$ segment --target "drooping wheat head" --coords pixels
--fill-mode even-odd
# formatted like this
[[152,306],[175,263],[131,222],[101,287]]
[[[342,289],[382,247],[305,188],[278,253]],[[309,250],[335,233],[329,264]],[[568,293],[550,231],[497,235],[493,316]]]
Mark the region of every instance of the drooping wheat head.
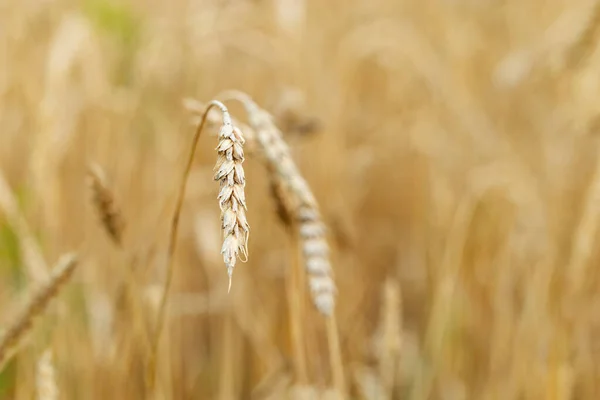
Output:
[[232,276],[237,259],[242,256],[245,261],[248,256],[247,246],[249,235],[249,226],[246,216],[247,207],[245,197],[245,176],[242,164],[244,160],[243,146],[245,141],[241,132],[238,128],[233,126],[229,113],[224,113],[223,124],[219,132],[218,157],[215,167],[214,179],[220,182],[220,191],[218,195],[219,206],[221,211],[221,221],[223,233],[223,243],[221,252],[226,266],[229,278],[229,290],[231,286]]

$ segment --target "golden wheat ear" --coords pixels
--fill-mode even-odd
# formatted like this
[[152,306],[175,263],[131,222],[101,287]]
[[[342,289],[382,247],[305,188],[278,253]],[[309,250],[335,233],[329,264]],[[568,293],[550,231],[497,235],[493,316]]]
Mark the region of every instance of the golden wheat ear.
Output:
[[92,196],[93,204],[100,219],[102,225],[105,231],[112,241],[118,246],[122,246],[123,235],[125,227],[124,219],[120,209],[116,203],[114,194],[108,185],[106,176],[102,168],[97,164],[90,164],[88,168],[88,181]]
[[16,351],[19,344],[26,335],[31,329],[34,319],[39,315],[43,314],[51,300],[55,297],[64,284],[69,280],[77,266],[77,257],[73,254],[67,254],[61,258],[51,272],[50,278],[40,287],[32,293],[25,306],[12,323],[0,336],[0,369],[3,367],[10,357]]

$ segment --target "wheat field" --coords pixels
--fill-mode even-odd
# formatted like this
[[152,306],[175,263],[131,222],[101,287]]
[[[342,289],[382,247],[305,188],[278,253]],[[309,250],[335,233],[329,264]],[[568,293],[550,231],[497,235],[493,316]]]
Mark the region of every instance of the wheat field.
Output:
[[[573,0],[169,0],[0,0],[0,399],[177,399],[600,400],[600,141],[600,31],[600,2]],[[233,119],[230,126],[214,106],[193,149],[194,134],[210,101],[223,101]]]

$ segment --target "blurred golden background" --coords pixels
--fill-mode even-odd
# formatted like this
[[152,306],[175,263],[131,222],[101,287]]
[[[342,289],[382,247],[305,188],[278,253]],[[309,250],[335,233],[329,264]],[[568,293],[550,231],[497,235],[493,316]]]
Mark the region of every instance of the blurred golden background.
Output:
[[[600,218],[599,110],[600,62],[597,39],[600,22],[600,2],[572,0],[329,0],[80,0],[0,0],[0,298],[2,327],[9,327],[31,290],[65,252],[78,253],[78,268],[0,371],[0,399],[262,399],[565,400],[600,399],[600,282],[597,226]],[[222,258],[217,183],[213,182],[215,128],[202,134],[184,199],[165,328],[158,350],[155,389],[148,391],[146,338],[153,325],[164,280],[170,219],[197,118],[183,106],[185,97],[207,102],[226,89],[244,90],[272,115],[318,202],[328,231],[337,288],[336,316],[344,381],[335,383],[325,318],[316,311],[294,274],[298,248],[279,214],[268,176],[259,158],[246,154],[248,218],[251,228],[248,263],[237,263],[230,294]],[[98,217],[86,175],[91,162],[101,167],[125,225],[121,248],[114,245]],[[242,108],[232,103],[230,111],[240,122],[248,121]],[[135,292],[122,289],[135,282]]]

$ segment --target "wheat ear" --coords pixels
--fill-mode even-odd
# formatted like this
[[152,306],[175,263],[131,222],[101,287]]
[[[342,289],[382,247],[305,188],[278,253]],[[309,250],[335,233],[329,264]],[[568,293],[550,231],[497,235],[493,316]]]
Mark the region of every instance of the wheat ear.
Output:
[[108,235],[117,246],[121,246],[124,228],[124,221],[120,209],[117,205],[112,191],[109,187],[104,172],[100,166],[96,164],[91,164],[88,169],[88,179],[92,194],[94,206],[99,216],[105,230]]
[[325,226],[320,215],[317,203],[309,186],[300,173],[290,154],[289,148],[283,139],[280,130],[276,127],[270,114],[261,108],[247,95],[241,92],[232,91],[222,93],[222,98],[234,99],[240,101],[244,106],[249,116],[250,126],[254,129],[255,139],[262,150],[269,167],[275,171],[282,185],[291,195],[295,204],[294,213],[304,258],[304,264],[309,280],[309,286],[313,301],[317,309],[326,316],[332,316],[335,305],[335,295],[336,289],[332,276],[332,270],[329,258],[329,247],[325,238]]
[[179,220],[185,194],[188,179],[193,162],[199,138],[204,127],[210,110],[214,107],[218,108],[224,117],[219,133],[219,142],[217,148],[218,155],[214,179],[219,181],[221,189],[218,196],[219,205],[221,210],[222,226],[224,239],[222,249],[222,253],[229,277],[229,289],[233,272],[238,256],[242,255],[244,262],[248,255],[247,248],[249,233],[249,226],[246,219],[245,184],[245,177],[242,165],[244,158],[243,149],[244,139],[241,131],[234,126],[228,110],[221,102],[213,100],[206,107],[202,115],[191,144],[191,149],[178,191],[175,208],[172,216],[168,242],[166,269],[166,276],[159,305],[156,328],[153,339],[148,373],[149,387],[153,392],[156,366],[156,357],[159,340],[164,326],[165,316],[173,272],[173,262],[177,241]]
[[77,262],[76,258],[72,253],[64,256],[58,261],[57,265],[51,272],[50,278],[36,291],[32,295],[21,312],[17,316],[12,324],[4,331],[0,337],[0,370],[4,365],[11,355],[8,353],[13,353],[22,339],[30,330],[34,318],[43,313],[49,303],[56,295],[64,283],[68,281],[77,266]]

